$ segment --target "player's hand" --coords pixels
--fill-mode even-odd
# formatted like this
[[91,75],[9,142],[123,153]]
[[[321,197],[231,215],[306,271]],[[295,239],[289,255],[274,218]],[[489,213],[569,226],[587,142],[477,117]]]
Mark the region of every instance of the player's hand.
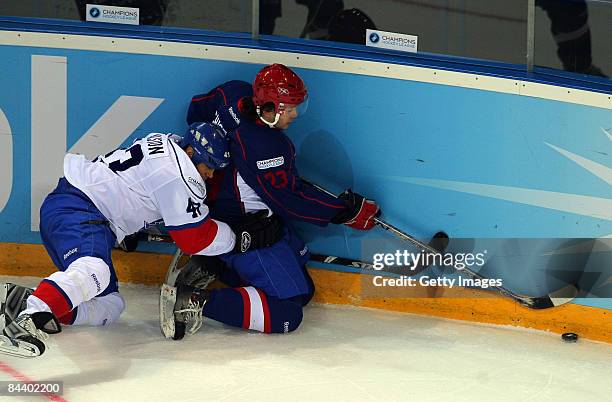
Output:
[[283,224],[278,215],[273,215],[267,218],[268,210],[263,210],[245,215],[239,222],[229,223],[236,236],[236,244],[232,252],[245,252],[260,248],[268,247],[279,241],[284,236]]
[[344,224],[352,228],[359,230],[371,230],[375,225],[374,218],[380,215],[381,211],[378,205],[372,200],[367,199],[359,194],[348,189],[337,197],[344,201],[347,206],[346,210],[342,211],[332,219],[332,223],[340,224]]

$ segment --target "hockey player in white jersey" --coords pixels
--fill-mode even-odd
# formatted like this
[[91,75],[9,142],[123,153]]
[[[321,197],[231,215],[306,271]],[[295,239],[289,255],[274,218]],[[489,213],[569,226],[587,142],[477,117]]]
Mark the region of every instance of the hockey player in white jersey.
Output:
[[[43,280],[33,292],[17,285],[7,284],[0,287],[1,312],[0,325],[4,327],[0,340],[0,352],[26,357],[35,357],[44,353],[47,336],[61,331],[61,324],[103,326],[116,321],[126,306],[118,290],[117,279],[111,259],[111,251],[114,245],[149,223],[163,220],[176,245],[185,253],[195,255],[217,255],[245,251],[274,244],[282,235],[280,223],[269,217],[229,226],[208,216],[208,208],[204,203],[206,196],[205,180],[212,177],[214,170],[227,166],[229,159],[227,140],[218,127],[208,123],[194,123],[183,138],[155,132],[135,141],[128,149],[118,149],[91,161],[81,155],[67,154],[64,160],[64,178],[60,179],[57,187],[42,203],[40,231],[43,244],[59,270]],[[235,233],[242,234],[237,240]]]

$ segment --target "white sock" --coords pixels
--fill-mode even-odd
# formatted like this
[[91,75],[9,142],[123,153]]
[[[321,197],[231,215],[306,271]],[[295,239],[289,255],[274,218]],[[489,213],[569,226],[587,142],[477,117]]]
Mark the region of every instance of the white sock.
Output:
[[117,292],[115,292],[102,297],[96,297],[88,301],[81,303],[78,307],[76,317],[72,325],[106,326],[117,320],[125,308],[125,302],[121,295]]

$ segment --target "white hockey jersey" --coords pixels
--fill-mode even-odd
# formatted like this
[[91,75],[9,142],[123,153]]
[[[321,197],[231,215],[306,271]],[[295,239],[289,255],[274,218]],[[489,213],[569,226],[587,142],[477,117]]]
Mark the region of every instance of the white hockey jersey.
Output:
[[[89,161],[83,155],[67,154],[64,160],[64,175],[69,182],[86,194],[109,221],[119,243],[127,235],[137,232],[148,224],[162,219],[179,247],[189,254],[216,255],[232,251],[235,241],[235,235],[227,224],[209,218],[209,209],[204,203],[206,196],[205,183],[187,154],[167,134],[151,133],[146,138],[136,140],[128,149],[118,149]],[[199,235],[201,239],[191,239]],[[182,244],[189,243],[182,248]]]

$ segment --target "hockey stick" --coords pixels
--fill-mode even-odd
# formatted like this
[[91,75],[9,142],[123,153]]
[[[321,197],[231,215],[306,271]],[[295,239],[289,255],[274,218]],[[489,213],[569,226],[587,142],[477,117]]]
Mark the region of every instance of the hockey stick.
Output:
[[[577,285],[569,284],[558,290],[542,296],[529,296],[517,294],[502,286],[491,286],[491,288],[496,290],[501,294],[514,300],[524,306],[533,309],[544,309],[558,306],[569,302],[577,296],[578,292]],[[384,229],[394,234],[404,240],[434,255],[442,255],[441,251],[416,239],[378,218],[374,218],[375,223]],[[484,280],[488,279],[466,267],[462,268],[457,268],[454,263],[452,267],[460,273],[464,273],[468,276],[474,279]],[[316,184],[303,179],[302,180],[306,183],[331,196],[337,198],[336,195]],[[439,232],[433,237],[439,236],[449,238],[444,232]]]
[[[533,309],[544,309],[559,306],[567,303],[574,299],[578,293],[577,287],[570,284],[558,290],[543,296],[527,296],[517,294],[501,286],[490,286],[501,294],[514,300],[524,306]],[[385,272],[397,274],[403,274],[397,270],[391,270],[387,268],[382,270],[378,270],[374,268],[373,264],[359,260],[329,255],[315,254],[311,254],[310,259],[319,263],[336,265],[365,270],[374,270],[378,272]],[[168,236],[139,232],[138,236],[138,240],[170,243],[174,241]],[[475,279],[486,280],[488,279],[477,273],[472,271],[467,268],[460,269],[453,266],[458,272],[464,272],[469,276]],[[413,276],[426,269],[429,265],[420,264],[412,270],[408,276]],[[415,240],[426,250],[435,255],[441,254],[425,244]]]
[[[430,266],[428,264],[424,264],[425,259],[421,259],[418,264],[407,273],[405,267],[395,269],[387,267],[380,269],[375,268],[372,263],[354,259],[329,255],[311,253],[310,260],[318,263],[343,266],[357,269],[380,272],[384,272],[409,276],[414,276]],[[147,241],[169,243],[175,243],[170,236],[159,234],[153,234],[145,232],[138,232],[137,236],[137,240],[142,241]],[[430,243],[430,244],[434,243],[437,239],[433,238]]]

